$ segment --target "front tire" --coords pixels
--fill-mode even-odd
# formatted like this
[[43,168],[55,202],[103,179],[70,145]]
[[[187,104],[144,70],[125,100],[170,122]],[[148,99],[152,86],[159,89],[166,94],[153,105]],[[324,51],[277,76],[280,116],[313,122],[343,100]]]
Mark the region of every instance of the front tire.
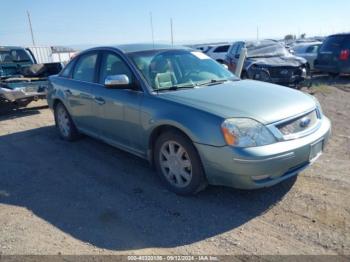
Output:
[[155,165],[158,173],[162,181],[167,187],[168,189],[177,194],[182,195],[188,195],[195,194],[206,188],[207,183],[199,156],[194,146],[190,140],[179,132],[173,131],[169,131],[160,135],[155,144],[154,157]]
[[54,111],[55,121],[56,127],[58,131],[61,138],[68,141],[72,141],[76,140],[79,136],[79,133],[76,128],[67,110],[63,104],[59,103],[55,106]]

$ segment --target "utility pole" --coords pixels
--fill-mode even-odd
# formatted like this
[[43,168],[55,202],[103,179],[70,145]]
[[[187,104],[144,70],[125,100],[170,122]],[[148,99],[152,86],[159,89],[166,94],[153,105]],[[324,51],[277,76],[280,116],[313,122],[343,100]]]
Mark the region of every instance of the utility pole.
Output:
[[152,12],[150,12],[150,21],[151,31],[152,37],[153,49],[155,45],[154,38],[154,32],[153,23],[153,19]]
[[259,41],[259,26],[257,26],[257,33],[256,31],[257,35],[257,41]]
[[171,44],[173,47],[174,43],[173,30],[173,20],[171,17],[170,21],[171,33]]
[[30,30],[32,41],[33,46],[35,46],[34,34],[33,33],[31,19],[29,11],[27,10],[28,21],[29,23]]

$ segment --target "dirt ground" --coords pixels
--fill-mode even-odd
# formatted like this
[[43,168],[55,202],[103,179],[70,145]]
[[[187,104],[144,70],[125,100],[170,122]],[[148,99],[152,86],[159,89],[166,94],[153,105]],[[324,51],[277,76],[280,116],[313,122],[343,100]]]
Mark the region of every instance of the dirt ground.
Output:
[[297,177],[271,188],[253,191],[243,191],[220,187],[211,187],[194,197],[181,197],[166,191],[146,162],[131,155],[87,137],[73,143],[62,141],[58,136],[53,125],[53,115],[44,103],[33,103],[31,108],[0,112],[0,255],[13,254],[189,254],[197,255],[254,254],[350,254],[350,90],[349,79],[330,81],[321,78],[310,91],[321,101],[324,112],[332,121],[333,135],[324,153],[316,163]]

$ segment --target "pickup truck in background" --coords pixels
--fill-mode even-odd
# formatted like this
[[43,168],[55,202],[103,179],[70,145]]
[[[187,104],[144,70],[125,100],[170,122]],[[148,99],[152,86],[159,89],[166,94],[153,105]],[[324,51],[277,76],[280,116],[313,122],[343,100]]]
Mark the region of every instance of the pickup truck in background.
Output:
[[36,59],[30,49],[22,48],[24,47],[4,46],[0,46],[0,103],[11,104],[17,107],[26,107],[30,102],[46,98],[46,91],[48,83],[48,76],[58,74],[62,68],[62,64],[58,62],[41,64],[37,64]]

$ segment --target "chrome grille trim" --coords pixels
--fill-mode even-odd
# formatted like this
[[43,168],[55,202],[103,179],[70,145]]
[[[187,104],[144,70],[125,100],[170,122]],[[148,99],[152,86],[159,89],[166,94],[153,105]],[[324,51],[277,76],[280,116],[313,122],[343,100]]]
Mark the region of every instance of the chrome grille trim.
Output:
[[[313,108],[313,109],[297,115],[268,125],[266,126],[277,139],[278,141],[282,141],[295,139],[303,137],[308,135],[314,132],[320,127],[321,123],[320,118],[321,120],[321,115],[317,108]],[[304,117],[310,115],[308,114],[315,113],[316,118],[313,124],[309,127],[299,132],[288,134],[283,134],[279,127],[280,126],[287,125],[294,122],[299,120]]]

